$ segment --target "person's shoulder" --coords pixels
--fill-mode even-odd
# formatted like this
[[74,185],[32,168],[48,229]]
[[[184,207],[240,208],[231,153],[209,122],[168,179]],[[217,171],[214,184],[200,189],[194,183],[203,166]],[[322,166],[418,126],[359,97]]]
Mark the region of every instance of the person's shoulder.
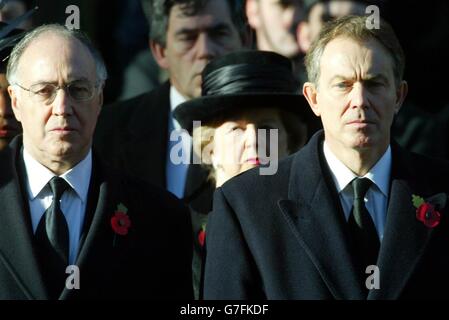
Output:
[[[394,147],[393,158],[394,168],[402,172],[408,172],[409,175],[413,176],[412,178],[420,183],[424,183],[436,186],[442,186],[449,190],[448,185],[449,187],[449,163],[446,159],[429,156],[422,154],[414,153],[400,147]],[[400,168],[406,168],[406,170],[402,169]]]
[[438,176],[444,175],[447,179],[449,172],[449,161],[445,159],[416,153],[410,151],[409,155],[413,164],[419,171],[428,175],[430,174],[434,174]]
[[169,210],[176,209],[185,208],[185,207],[182,201],[170,192],[158,186],[154,185],[149,182],[134,176],[129,175],[113,168],[108,167],[107,172],[110,181],[113,181],[120,184],[120,189],[127,193],[128,198],[135,199],[143,204],[151,204],[151,207]]
[[135,97],[110,104],[103,107],[100,117],[103,118],[114,118],[119,119],[122,121],[132,117],[136,114],[140,117],[142,112],[147,113],[151,112],[153,107],[157,107],[165,101],[169,101],[169,92],[170,86],[168,82],[167,82],[149,91],[141,94]]

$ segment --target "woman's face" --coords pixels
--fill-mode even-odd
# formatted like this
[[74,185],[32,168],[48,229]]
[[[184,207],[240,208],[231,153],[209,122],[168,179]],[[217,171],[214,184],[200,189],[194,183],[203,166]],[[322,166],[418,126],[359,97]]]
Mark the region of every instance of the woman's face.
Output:
[[7,91],[8,83],[6,79],[5,74],[0,73],[0,150],[4,149],[13,137],[21,133],[21,125],[17,121],[12,111],[11,107],[11,103],[9,95]]
[[[226,121],[216,128],[214,135],[214,141],[211,156],[212,164],[216,174],[216,186],[218,187],[231,178],[242,172],[267,162],[267,157],[271,161],[276,161],[288,155],[288,138],[286,130],[281,120],[279,113],[276,109],[258,109],[257,112],[253,111],[242,113],[232,119]],[[277,152],[277,158],[272,152]],[[271,140],[270,137],[270,129],[271,131]]]

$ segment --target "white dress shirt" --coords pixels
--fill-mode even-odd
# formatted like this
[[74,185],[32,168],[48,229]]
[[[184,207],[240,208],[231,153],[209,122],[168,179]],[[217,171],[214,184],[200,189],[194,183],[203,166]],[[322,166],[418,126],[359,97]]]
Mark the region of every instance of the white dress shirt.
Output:
[[[92,169],[92,154],[90,150],[88,155],[80,162],[61,176],[71,187],[62,194],[60,207],[66,219],[69,231],[69,264],[75,264],[78,252],[79,242],[82,230],[85,214],[88,192]],[[45,212],[50,206],[53,200],[52,192],[47,183],[56,175],[37,161],[23,147],[22,151],[27,177],[27,189],[33,232],[35,233],[39,223]]]
[[[173,112],[176,107],[187,100],[176,90],[174,86],[170,86],[170,101],[171,111],[169,115],[168,133],[169,141],[168,140],[166,171],[166,182],[167,190],[173,193],[179,198],[183,198],[185,189],[185,184],[187,176],[187,172],[191,156],[192,143],[192,139],[187,131],[182,129],[178,121],[173,116]],[[172,136],[174,141],[169,138]]]
[[[370,179],[373,183],[367,192],[364,199],[366,208],[370,214],[376,228],[380,241],[382,241],[386,219],[388,199],[391,168],[392,159],[390,146],[389,145],[385,153],[364,177]],[[355,174],[341,162],[329,148],[325,141],[323,147],[324,155],[331,172],[332,177],[337,189],[346,219],[348,221],[353,205],[353,189],[351,184],[352,180],[358,176]]]

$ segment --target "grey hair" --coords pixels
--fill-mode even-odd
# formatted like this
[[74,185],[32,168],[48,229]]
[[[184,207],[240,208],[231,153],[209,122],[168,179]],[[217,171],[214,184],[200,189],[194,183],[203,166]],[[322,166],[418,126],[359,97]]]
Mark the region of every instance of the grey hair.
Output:
[[10,84],[15,84],[17,79],[17,72],[19,63],[22,56],[27,47],[42,34],[49,32],[68,38],[73,38],[79,40],[88,50],[94,59],[96,67],[96,75],[99,85],[103,86],[107,78],[107,70],[104,61],[99,52],[93,45],[92,43],[86,35],[80,31],[67,29],[65,26],[58,24],[46,24],[38,27],[29,32],[23,37],[21,41],[16,44],[12,51],[8,60],[6,75],[7,79]]

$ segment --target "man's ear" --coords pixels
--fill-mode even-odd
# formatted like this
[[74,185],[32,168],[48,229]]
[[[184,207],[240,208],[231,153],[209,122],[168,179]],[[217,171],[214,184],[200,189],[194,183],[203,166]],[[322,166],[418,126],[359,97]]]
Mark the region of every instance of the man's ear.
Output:
[[166,48],[160,44],[153,40],[150,40],[150,48],[155,59],[159,66],[164,69],[168,69],[169,65],[168,60],[165,53]]
[[408,84],[406,81],[402,81],[398,88],[396,92],[396,98],[395,113],[397,114],[399,112],[406,97],[408,92]]
[[311,44],[310,34],[310,30],[308,22],[304,21],[303,21],[298,24],[296,31],[296,39],[299,47],[303,53],[307,53],[310,48]]
[[246,3],[245,8],[249,26],[254,29],[258,29],[260,26],[259,5],[258,0],[247,0]]
[[316,116],[320,116],[320,110],[317,101],[317,90],[315,84],[314,84],[310,82],[306,82],[303,86],[303,94],[306,99],[308,102],[313,112]]
[[17,94],[13,86],[9,85],[7,89],[10,97],[11,102],[11,106],[16,119],[20,122],[21,120],[19,106],[18,108]]

